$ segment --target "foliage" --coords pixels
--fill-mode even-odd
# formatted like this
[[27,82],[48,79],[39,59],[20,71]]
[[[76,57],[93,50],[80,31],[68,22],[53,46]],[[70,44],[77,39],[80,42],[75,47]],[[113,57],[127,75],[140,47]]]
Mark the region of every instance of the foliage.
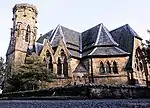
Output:
[[144,46],[142,50],[144,54],[144,56],[147,62],[150,63],[150,41],[146,40],[146,44],[144,44]]
[[13,73],[9,79],[8,77],[8,82],[12,85],[13,91],[28,90],[39,89],[40,87],[40,83],[43,81],[47,82],[51,82],[53,81],[53,77],[54,77],[53,73],[48,70],[46,66],[46,65],[47,64],[42,61],[41,60],[36,54],[33,54],[31,55],[27,57],[26,56],[25,64],[22,65],[15,69],[17,71],[13,72]]
[[5,67],[4,58],[0,57],[0,76],[3,76],[5,73]]

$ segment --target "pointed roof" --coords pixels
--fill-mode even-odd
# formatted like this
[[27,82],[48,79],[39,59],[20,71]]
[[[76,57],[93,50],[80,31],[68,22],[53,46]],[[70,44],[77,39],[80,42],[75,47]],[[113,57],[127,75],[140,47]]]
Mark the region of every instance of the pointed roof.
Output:
[[52,30],[41,37],[39,38],[37,42],[42,43],[43,43],[44,39],[49,39],[50,43],[51,43],[52,47],[56,47],[60,45],[59,44],[60,39],[64,39],[63,40],[66,45],[66,46],[69,50],[72,56],[79,57],[80,57],[80,52],[79,54],[80,50],[80,44],[79,39],[80,41],[80,35],[81,35],[80,33],[73,30],[67,28],[60,25],[59,25],[53,30]]
[[126,31],[127,32],[131,33],[132,36],[137,38],[141,40],[143,39],[128,25],[130,24],[126,24],[122,26],[115,29],[109,32],[113,35],[115,33],[121,33]]
[[45,38],[46,39],[51,39],[52,37],[52,35],[51,35],[53,32],[53,30],[50,30],[49,32],[39,37],[40,38],[36,41],[39,43],[43,44]]
[[118,45],[114,40],[109,32],[105,26],[101,23],[102,24],[97,25],[90,29],[85,31],[85,32],[82,33],[82,41],[83,45],[82,46],[83,50],[86,50],[94,46],[110,46],[114,45],[114,46]]
[[125,25],[124,25],[118,28],[111,31],[110,32],[110,33],[116,42],[119,43],[119,48],[123,49],[123,50],[128,52],[131,53],[132,53],[133,49],[134,41],[134,37],[140,40],[142,40],[142,38],[138,36],[138,34],[127,24]]
[[[64,42],[72,57],[82,58],[83,57],[91,55],[98,55],[98,52],[100,56],[103,55],[109,55],[110,53],[111,57],[113,55],[124,55],[129,54],[124,51],[118,48],[118,44],[113,38],[106,27],[101,23],[81,33],[78,32],[67,28],[60,25],[57,26],[56,29],[52,30],[41,37],[40,38],[38,41],[42,43],[43,43],[44,39],[45,38],[49,39],[50,42],[53,48],[59,46],[59,41],[62,40]],[[105,47],[103,48],[98,48],[100,47]],[[98,51],[100,50],[105,50],[103,51]]]
[[83,73],[88,72],[88,70],[83,62],[80,62],[75,69],[74,72],[75,74],[76,72]]
[[[114,41],[113,37],[111,35],[106,27],[105,27],[102,23],[94,27],[93,28],[88,30],[83,33],[83,40],[86,40],[86,41],[83,46],[83,55],[81,56],[84,56],[82,57],[91,55],[96,56],[111,56],[122,55],[126,55],[130,54],[124,51],[119,48],[118,47],[118,43]],[[85,41],[81,41],[83,42]]]
[[101,24],[97,38],[96,42],[95,43],[95,47],[96,45],[101,46],[118,46],[118,43],[116,43],[107,29],[103,24]]
[[98,35],[101,24],[99,24],[83,32],[82,33],[82,49],[83,51],[88,49],[94,46],[95,42],[96,42],[97,36]]

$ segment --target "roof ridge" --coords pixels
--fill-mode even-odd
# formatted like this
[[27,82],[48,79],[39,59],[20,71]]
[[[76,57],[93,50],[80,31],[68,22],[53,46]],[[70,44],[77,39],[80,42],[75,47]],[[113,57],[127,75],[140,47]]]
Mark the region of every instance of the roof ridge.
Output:
[[143,39],[132,29],[134,28],[131,28],[129,24],[125,24],[125,25],[119,27],[115,29],[110,31],[110,33],[120,29],[122,28],[126,29],[124,27],[128,27],[126,28],[132,35],[140,39]]
[[103,26],[103,25],[102,23],[99,27],[99,31],[98,32],[96,42],[95,40],[95,45],[97,45],[100,37],[101,30]]
[[131,25],[127,25],[127,27],[131,33],[133,35],[138,38],[143,39],[134,31],[136,30],[132,30],[134,29],[129,26]]
[[[95,46],[100,45],[100,46],[103,45],[108,45],[106,46],[110,45],[113,45],[118,46],[118,43],[115,42],[108,30],[103,24],[101,24],[99,30],[95,44]],[[103,39],[107,40],[105,41],[103,41]],[[106,35],[104,34],[101,33],[106,33]],[[99,42],[100,40],[101,42]],[[102,35],[101,36],[101,34],[102,34]],[[101,40],[102,40],[102,41],[101,41]]]
[[103,25],[103,23],[99,23],[101,24],[98,24],[82,32],[81,33],[81,34],[95,27]]
[[104,26],[103,27],[109,38],[116,46],[120,45],[116,42],[115,42],[111,34],[110,34],[108,29]]
[[81,34],[81,33],[77,31],[64,26],[59,24],[60,27],[67,29],[71,31],[73,31]]
[[125,24],[123,25],[118,27],[110,31],[111,32],[112,32],[119,29],[124,27],[130,24]]
[[57,25],[57,26],[54,30],[52,38],[50,41],[50,43],[52,43],[58,30],[60,27],[60,25]]

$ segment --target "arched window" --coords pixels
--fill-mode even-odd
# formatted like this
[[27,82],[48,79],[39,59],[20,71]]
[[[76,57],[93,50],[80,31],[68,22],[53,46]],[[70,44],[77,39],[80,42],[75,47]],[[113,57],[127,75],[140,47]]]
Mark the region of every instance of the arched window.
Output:
[[17,24],[17,30],[18,30],[17,35],[19,38],[21,31],[21,24],[23,23],[19,22]]
[[65,53],[63,49],[61,49],[61,57],[64,57],[65,55]]
[[67,57],[65,55],[63,66],[63,71],[64,77],[68,77],[68,66]]
[[105,72],[104,65],[102,61],[100,63],[100,69],[99,67],[100,74],[104,74]]
[[46,58],[47,68],[50,69],[51,72],[53,72],[53,68],[52,59],[51,55],[49,51],[46,51]]
[[28,24],[25,37],[25,42],[29,42],[30,30],[30,26]]
[[116,61],[114,61],[113,64],[113,70],[114,74],[118,74],[118,69]]
[[62,74],[62,68],[61,61],[60,57],[58,57],[57,70],[57,74],[60,75]]
[[136,67],[134,68],[138,71],[142,72],[144,69],[144,59],[142,59],[143,55],[143,54],[142,50],[138,47],[136,50],[135,55],[135,61]]
[[63,61],[63,65],[62,63],[63,67],[63,73],[64,77],[68,77],[68,66],[67,57],[63,49],[61,49],[61,57]]
[[111,73],[111,67],[109,61],[107,61],[106,66],[106,71],[107,73]]
[[143,71],[143,65],[141,61],[139,64],[139,66],[141,71]]

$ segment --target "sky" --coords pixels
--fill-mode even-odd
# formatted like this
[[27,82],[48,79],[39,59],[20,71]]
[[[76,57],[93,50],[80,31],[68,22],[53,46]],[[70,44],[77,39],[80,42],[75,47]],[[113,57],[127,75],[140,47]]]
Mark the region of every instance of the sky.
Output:
[[0,56],[4,57],[5,59],[6,52],[9,44],[10,38],[10,28],[12,28],[12,23],[13,25],[12,18],[13,14],[12,13],[12,8],[13,8],[15,4],[24,3],[34,4],[38,9],[38,17],[37,21],[38,33],[37,38],[41,35],[39,34],[44,34],[52,29],[53,29],[59,24],[68,28],[75,30],[79,32],[82,32],[98,24],[102,23],[109,29],[107,30],[112,30],[126,24],[129,24],[131,28],[133,28],[137,34],[145,40],[150,38],[150,34],[147,33],[147,29],[150,29],[150,0],[2,0],[0,4]]

